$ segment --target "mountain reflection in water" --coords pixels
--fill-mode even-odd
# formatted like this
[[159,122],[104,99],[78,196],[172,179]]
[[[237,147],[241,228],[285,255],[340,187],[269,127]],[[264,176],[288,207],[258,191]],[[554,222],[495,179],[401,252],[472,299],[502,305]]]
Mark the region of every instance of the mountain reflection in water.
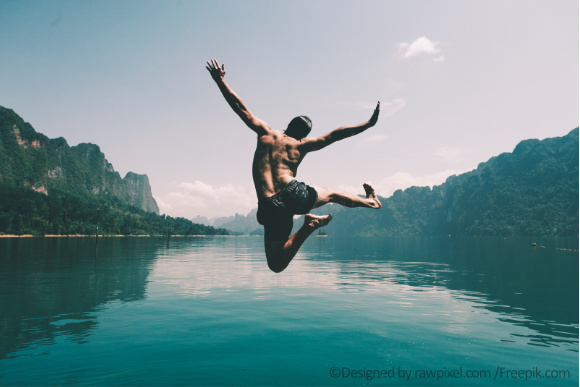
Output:
[[10,356],[31,343],[48,343],[54,341],[56,336],[64,335],[81,344],[99,324],[93,313],[105,304],[114,300],[129,302],[143,299],[146,295],[146,286],[151,268],[157,254],[157,249],[151,249],[150,242],[139,238],[121,238],[112,243],[101,242],[96,252],[94,238],[33,238],[0,240],[0,346],[0,358]]
[[[96,249],[94,238],[0,238],[0,362],[14,362],[3,382],[19,384],[63,384],[60,373],[77,371],[71,380],[91,384],[104,375],[101,368],[116,369],[115,360],[99,362],[90,353],[126,359],[145,359],[126,369],[125,379],[114,380],[120,384],[139,383],[138,375],[148,375],[148,384],[187,384],[189,379],[169,379],[161,374],[161,366],[173,375],[183,375],[195,363],[198,371],[227,364],[246,370],[275,356],[281,361],[298,361],[291,353],[295,346],[312,348],[299,366],[306,370],[313,366],[313,359],[332,359],[363,354],[374,362],[397,361],[412,369],[446,359],[454,364],[497,357],[514,362],[515,352],[522,362],[541,360],[541,365],[578,363],[578,253],[558,249],[578,249],[578,238],[354,238],[330,238],[310,238],[285,272],[275,275],[266,267],[262,237],[173,238],[168,242],[163,238],[101,238]],[[25,359],[31,355],[55,360],[27,378],[15,365],[31,369]],[[234,383],[267,384],[271,375],[283,375],[284,369],[273,367],[266,378],[263,370]],[[93,349],[78,359],[79,364],[58,364],[60,354],[68,359],[76,358],[80,347]],[[231,380],[225,375],[217,382],[209,376],[198,384],[223,384]],[[170,367],[156,357],[162,349],[169,354]],[[292,382],[301,385],[305,376],[297,372]],[[36,375],[48,375],[49,368],[52,376],[41,383]],[[275,343],[277,352],[261,353]],[[209,349],[221,360],[213,364]],[[145,337],[152,347],[138,344]],[[328,376],[326,369],[315,374]],[[574,370],[573,382],[579,378]],[[310,379],[313,371],[305,371]]]

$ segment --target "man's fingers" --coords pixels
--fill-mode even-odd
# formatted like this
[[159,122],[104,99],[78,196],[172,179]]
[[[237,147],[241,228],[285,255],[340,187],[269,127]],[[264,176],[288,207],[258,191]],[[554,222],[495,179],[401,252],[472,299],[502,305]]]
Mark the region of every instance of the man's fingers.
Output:
[[378,118],[380,111],[380,100],[377,104],[372,116],[371,117],[369,121],[372,127],[373,126],[374,126],[378,120]]
[[209,61],[205,63],[207,63],[206,68],[210,73],[213,79],[217,81],[219,79],[223,79],[223,78],[225,74],[225,64],[221,64],[221,69],[219,63],[216,59],[212,59]]
[[216,69],[215,62],[214,64],[215,60],[213,58],[211,61],[207,62],[207,66],[206,66],[210,72],[215,70]]
[[[206,69],[207,67],[208,71],[212,72],[216,70],[220,70],[219,62],[215,59],[211,59],[210,61],[206,62],[207,64]],[[221,71],[224,71],[225,73],[225,64],[222,64]]]

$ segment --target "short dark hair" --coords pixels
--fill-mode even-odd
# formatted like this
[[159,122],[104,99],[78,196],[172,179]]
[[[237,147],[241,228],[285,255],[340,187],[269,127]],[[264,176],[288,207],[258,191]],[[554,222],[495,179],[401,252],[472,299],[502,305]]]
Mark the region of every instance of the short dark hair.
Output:
[[298,140],[300,140],[305,137],[310,133],[312,126],[312,122],[309,117],[305,116],[297,116],[291,120],[285,132],[285,134]]

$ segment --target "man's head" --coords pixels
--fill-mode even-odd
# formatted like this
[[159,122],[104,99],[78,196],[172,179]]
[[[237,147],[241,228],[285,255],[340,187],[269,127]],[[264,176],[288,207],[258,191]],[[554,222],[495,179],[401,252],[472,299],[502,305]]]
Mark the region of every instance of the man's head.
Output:
[[292,119],[284,133],[289,136],[294,138],[299,141],[310,133],[312,127],[312,123],[310,119],[306,116],[298,116]]

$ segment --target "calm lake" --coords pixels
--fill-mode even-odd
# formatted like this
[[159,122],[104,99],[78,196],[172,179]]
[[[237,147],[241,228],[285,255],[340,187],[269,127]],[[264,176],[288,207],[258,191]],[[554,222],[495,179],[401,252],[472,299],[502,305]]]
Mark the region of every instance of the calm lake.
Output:
[[94,238],[0,238],[0,385],[295,386],[403,386],[430,385],[541,386],[578,385],[579,253],[560,249],[578,249],[578,238],[441,238],[310,238],[285,272],[274,275],[265,264],[261,237],[172,238],[169,244],[165,238],[100,238],[96,249]]

